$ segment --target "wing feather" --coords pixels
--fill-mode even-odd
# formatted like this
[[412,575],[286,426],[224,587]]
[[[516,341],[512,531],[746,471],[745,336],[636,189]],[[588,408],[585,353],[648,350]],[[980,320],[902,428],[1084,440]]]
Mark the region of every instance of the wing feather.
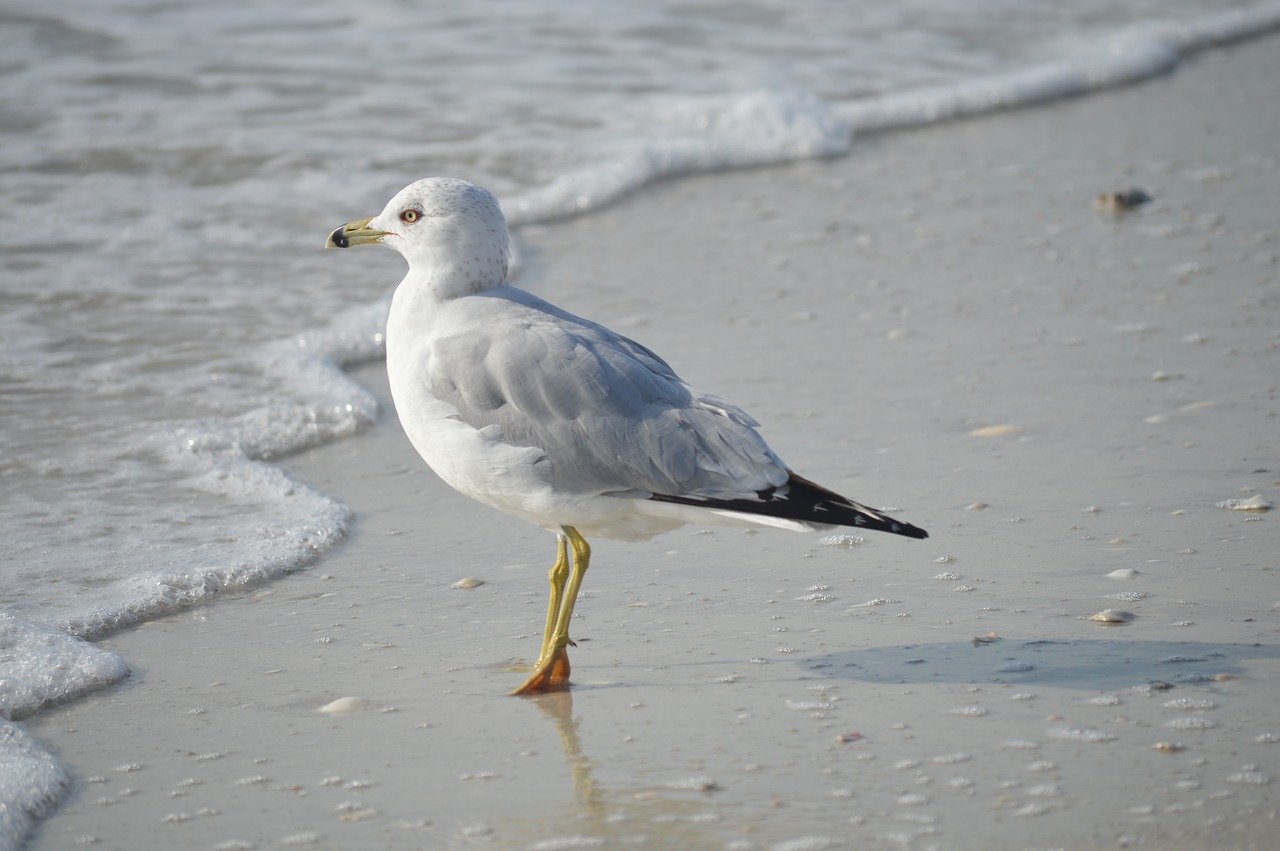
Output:
[[569,493],[635,493],[717,499],[752,498],[758,492],[787,482],[786,468],[756,431],[756,422],[740,408],[690,388],[656,353],[602,326],[569,314],[518,289],[502,288],[472,300],[470,321],[455,323],[455,331],[436,337],[429,360],[428,378],[432,394],[456,408],[460,419],[477,429],[499,429],[504,443],[539,448],[549,461],[554,488]]

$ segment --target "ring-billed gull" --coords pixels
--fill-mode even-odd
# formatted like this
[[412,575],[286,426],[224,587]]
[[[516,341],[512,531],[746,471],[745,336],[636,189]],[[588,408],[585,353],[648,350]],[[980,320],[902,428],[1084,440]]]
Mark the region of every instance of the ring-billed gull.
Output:
[[638,541],[691,522],[713,522],[812,530],[844,525],[925,539],[926,531],[875,511],[798,476],[764,443],[755,420],[736,406],[691,388],[653,351],[598,324],[573,315],[507,282],[510,237],[497,200],[486,189],[455,178],[426,178],[401,189],[378,216],[344,224],[329,235],[326,248],[382,243],[404,255],[410,269],[394,293],[386,330],[387,366],[391,391],[404,430],[419,454],[444,481],[463,494],[556,533],[558,554],[550,573],[551,596],[539,657],[530,676],[513,695],[568,687],[569,622],[591,556],[586,536]]

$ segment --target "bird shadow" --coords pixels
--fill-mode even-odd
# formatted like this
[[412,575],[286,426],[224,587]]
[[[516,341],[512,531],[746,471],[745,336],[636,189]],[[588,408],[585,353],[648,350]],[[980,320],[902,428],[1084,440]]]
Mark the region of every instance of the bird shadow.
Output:
[[1090,639],[1040,640],[1007,640],[990,638],[948,643],[928,643],[844,650],[802,660],[799,664],[817,676],[881,684],[961,683],[968,684],[991,683],[1095,690],[1155,683],[1210,683],[1245,676],[1250,661],[1280,658],[1280,646],[1260,644]]

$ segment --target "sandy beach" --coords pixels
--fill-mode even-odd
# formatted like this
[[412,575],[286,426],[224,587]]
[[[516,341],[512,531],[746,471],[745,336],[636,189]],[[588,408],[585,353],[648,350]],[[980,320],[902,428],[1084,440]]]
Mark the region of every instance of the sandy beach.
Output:
[[[653,347],[694,385],[745,407],[796,472],[929,529],[929,541],[689,527],[638,545],[598,541],[575,624],[573,691],[531,699],[506,697],[539,641],[553,537],[455,494],[422,464],[398,428],[380,363],[355,373],[385,399],[385,416],[366,435],[289,459],[296,477],[350,504],[358,518],[350,540],[309,569],[246,594],[141,626],[102,641],[134,669],[121,686],[23,723],[76,772],[74,793],[34,838],[35,849],[504,848],[910,849],[1275,848],[1280,806],[1280,543],[1275,512],[1230,507],[1280,501],[1280,41],[1273,37],[1199,55],[1168,77],[1075,101],[859,140],[845,159],[687,178],[653,187],[589,217],[519,230],[522,286]],[[371,251],[348,264],[352,275],[400,278],[400,258]],[[1096,195],[1139,187],[1153,200],[1129,212],[1095,208]],[[297,237],[319,245],[343,212]]]

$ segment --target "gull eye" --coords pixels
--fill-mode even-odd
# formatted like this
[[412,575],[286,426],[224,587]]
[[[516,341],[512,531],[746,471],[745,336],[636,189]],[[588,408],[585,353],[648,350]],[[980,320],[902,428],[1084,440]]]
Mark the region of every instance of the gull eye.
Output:
[[412,224],[420,220],[422,213],[415,209],[407,209],[400,214],[399,219],[408,224]]

